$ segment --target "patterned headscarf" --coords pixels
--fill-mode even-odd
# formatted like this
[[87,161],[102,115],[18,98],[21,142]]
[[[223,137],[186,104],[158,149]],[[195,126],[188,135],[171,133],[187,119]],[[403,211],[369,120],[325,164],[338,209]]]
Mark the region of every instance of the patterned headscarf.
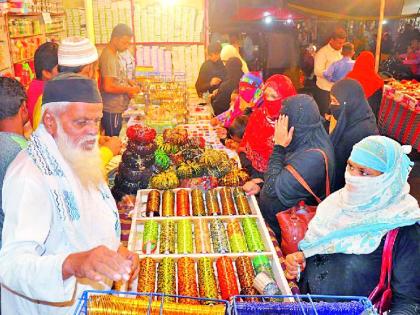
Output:
[[[346,172],[346,186],[328,197],[318,206],[316,215],[310,223],[304,239],[299,245],[306,257],[321,254],[343,253],[348,254],[368,254],[377,249],[382,239],[387,232],[396,228],[415,224],[420,221],[420,209],[416,199],[409,194],[409,185],[407,181],[412,164],[407,155],[404,147],[395,141],[383,136],[371,136],[364,139],[355,145],[351,154],[350,160],[365,167],[380,171],[384,174],[375,177],[359,176],[352,176]],[[355,195],[355,190],[360,192]],[[363,190],[368,190],[364,194]]]
[[[217,116],[218,120],[223,123],[224,128],[229,128],[232,124],[235,119],[244,113],[244,109],[241,108],[241,99],[242,99],[249,104],[248,108],[252,108],[257,107],[262,103],[262,99],[261,86],[263,82],[261,78],[257,75],[250,72],[243,75],[239,83],[239,88],[238,92],[239,96],[236,98],[235,102],[232,107],[228,110]],[[257,91],[258,95],[256,96]]]

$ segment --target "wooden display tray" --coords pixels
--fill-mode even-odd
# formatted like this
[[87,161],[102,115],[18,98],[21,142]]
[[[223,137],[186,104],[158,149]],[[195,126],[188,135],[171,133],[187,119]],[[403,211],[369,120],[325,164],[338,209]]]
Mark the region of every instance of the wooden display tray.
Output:
[[[202,257],[208,257],[212,259],[216,278],[217,279],[216,259],[223,256],[229,257],[233,260],[242,256],[247,256],[251,258],[261,255],[267,256],[271,262],[272,268],[274,274],[275,280],[283,295],[292,295],[288,282],[285,277],[279,260],[277,256],[276,252],[258,205],[254,196],[247,197],[252,213],[251,215],[236,215],[228,216],[224,215],[206,216],[197,216],[147,217],[145,212],[146,210],[147,196],[151,189],[139,190],[136,197],[135,207],[133,212],[131,229],[128,244],[128,249],[138,254],[140,259],[149,257],[159,261],[165,257],[170,257],[176,260],[182,257],[190,257],[196,261]],[[240,220],[246,217],[251,217],[256,219],[257,225],[263,240],[265,247],[265,252],[225,253],[216,253],[168,254],[159,254],[159,243],[156,248],[153,254],[145,254],[142,250],[142,237],[138,237],[143,234],[144,223],[149,220],[155,220],[159,223],[169,219],[175,222],[181,220],[189,219],[193,223],[202,220],[206,221],[218,218],[225,223],[233,219]],[[135,291],[137,288],[137,281],[134,281],[130,289]],[[181,189],[173,189],[175,196],[174,201],[176,214],[176,192]],[[220,210],[221,208],[220,200],[218,195]],[[195,244],[193,240],[193,246],[195,250]],[[220,190],[220,187],[214,189]],[[184,189],[189,191],[192,189]],[[293,301],[293,299],[288,300]]]

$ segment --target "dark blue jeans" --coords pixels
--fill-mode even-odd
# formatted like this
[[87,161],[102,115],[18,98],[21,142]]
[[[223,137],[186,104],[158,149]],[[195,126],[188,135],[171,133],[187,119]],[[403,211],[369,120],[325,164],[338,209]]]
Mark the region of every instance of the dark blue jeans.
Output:
[[102,128],[103,128],[105,132],[105,136],[119,136],[122,126],[122,114],[120,113],[115,113],[103,112],[103,116],[101,122]]

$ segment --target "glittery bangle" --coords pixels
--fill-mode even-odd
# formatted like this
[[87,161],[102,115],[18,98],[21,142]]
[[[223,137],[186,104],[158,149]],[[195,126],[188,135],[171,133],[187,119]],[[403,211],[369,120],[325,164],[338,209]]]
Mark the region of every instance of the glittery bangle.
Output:
[[[196,274],[195,263],[193,259],[188,257],[183,257],[178,260],[177,264],[178,284],[178,295],[197,297],[198,295],[196,279]],[[193,304],[199,304],[198,300],[190,299],[180,299],[180,303]]]
[[140,266],[139,270],[137,290],[138,292],[149,293],[154,293],[155,291],[156,273],[156,261],[149,257],[147,257],[141,260],[140,261]]
[[262,238],[257,225],[256,219],[247,217],[247,218],[242,219],[242,225],[245,237],[245,238],[249,251],[254,252],[262,252],[266,249],[265,248]]
[[197,220],[195,221],[194,222],[194,239],[195,241],[196,253],[211,253],[210,233],[209,230],[208,226],[207,221],[203,220]]
[[217,259],[216,264],[218,276],[219,285],[222,299],[226,300],[230,300],[230,298],[234,296],[239,294],[238,286],[232,261],[230,257],[224,256]]
[[216,253],[222,253],[220,254],[228,253],[230,252],[229,245],[227,238],[225,227],[223,223],[220,219],[214,219],[210,221],[210,233],[212,241],[213,247],[213,252]]
[[174,254],[175,252],[175,224],[173,220],[168,219],[161,222],[160,240],[159,243],[159,253],[162,254]]
[[218,201],[217,194],[216,190],[212,189],[207,191],[206,190],[205,198],[206,196],[206,200],[207,214],[211,216],[212,215],[220,215],[220,209]]
[[233,191],[233,194],[235,202],[238,212],[239,215],[249,215],[252,213],[247,197],[245,193],[241,187],[235,187]]
[[166,190],[163,192],[162,199],[162,215],[163,217],[174,216],[174,207],[175,199],[174,192],[171,190]]
[[[208,298],[213,299],[218,299],[218,294],[217,285],[214,273],[212,262],[209,257],[201,257],[198,261],[198,271],[199,289],[200,297]],[[205,302],[203,303],[207,304],[210,302]]]
[[238,221],[236,220],[232,220],[228,223],[227,227],[227,231],[229,242],[230,248],[233,253],[241,253],[246,252],[248,251],[246,242],[240,225]]
[[200,189],[194,189],[191,191],[192,207],[193,215],[196,216],[205,216],[206,214],[204,203],[203,193],[202,192]]
[[222,187],[219,191],[220,198],[222,207],[222,214],[225,215],[235,215],[236,213],[234,202],[232,197],[231,190],[229,187]]
[[160,192],[156,190],[151,190],[148,194],[146,208],[146,213],[149,217],[152,212],[153,216],[159,216],[160,200]]
[[178,254],[189,254],[193,253],[193,249],[192,228],[192,224],[190,220],[186,219],[184,220],[179,220],[177,223],[177,250]]
[[145,254],[149,254],[153,253],[156,249],[157,245],[158,235],[159,223],[158,225],[157,221],[151,220],[147,220],[144,225],[143,238],[143,244],[142,249]]
[[[173,258],[165,257],[160,261],[158,269],[158,277],[157,292],[172,295],[176,295],[176,287],[175,262]],[[166,298],[165,301],[174,301],[174,298]]]
[[190,206],[189,193],[187,190],[181,189],[177,191],[176,195],[177,215],[178,216],[189,216],[190,214]]

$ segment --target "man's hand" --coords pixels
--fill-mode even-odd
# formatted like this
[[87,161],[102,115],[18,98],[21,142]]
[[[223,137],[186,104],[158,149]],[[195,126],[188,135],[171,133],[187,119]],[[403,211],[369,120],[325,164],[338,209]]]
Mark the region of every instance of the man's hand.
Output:
[[132,263],[131,268],[131,272],[129,281],[131,281],[136,278],[139,272],[140,267],[138,255],[130,251],[125,247],[121,245],[118,250],[118,252],[122,257],[131,261]]
[[216,130],[216,132],[217,136],[221,139],[225,139],[227,136],[227,129],[223,127],[218,127]]
[[288,123],[289,121],[288,116],[284,115],[281,115],[277,121],[275,125],[274,142],[276,145],[280,145],[284,147],[285,149],[291,142],[293,137],[294,127],[291,127],[289,131],[288,127]]
[[261,189],[259,185],[258,184],[265,182],[260,178],[256,178],[247,182],[243,185],[243,189],[248,196],[251,195],[255,195],[259,193]]
[[128,281],[132,272],[132,268],[134,267],[135,261],[107,248],[106,246],[99,246],[88,251],[71,254],[66,258],[62,266],[62,271],[63,281],[73,276],[80,278],[87,278],[94,281],[103,281],[107,278],[114,281],[119,281],[121,280]]
[[221,79],[217,77],[213,77],[210,82],[210,85],[213,86],[218,86],[222,81]]
[[285,260],[286,270],[285,274],[286,278],[291,280],[296,278],[298,276],[299,270],[299,265],[300,267],[300,271],[303,271],[306,267],[306,261],[304,256],[302,252],[295,252],[295,253],[288,255],[287,256]]
[[122,142],[118,137],[114,136],[115,137],[108,137],[107,141],[102,144],[102,146],[104,146],[110,149],[112,152],[114,156],[120,154],[122,147]]
[[239,143],[231,139],[227,139],[226,141],[225,139],[225,144],[226,148],[233,150],[237,150],[239,147]]

